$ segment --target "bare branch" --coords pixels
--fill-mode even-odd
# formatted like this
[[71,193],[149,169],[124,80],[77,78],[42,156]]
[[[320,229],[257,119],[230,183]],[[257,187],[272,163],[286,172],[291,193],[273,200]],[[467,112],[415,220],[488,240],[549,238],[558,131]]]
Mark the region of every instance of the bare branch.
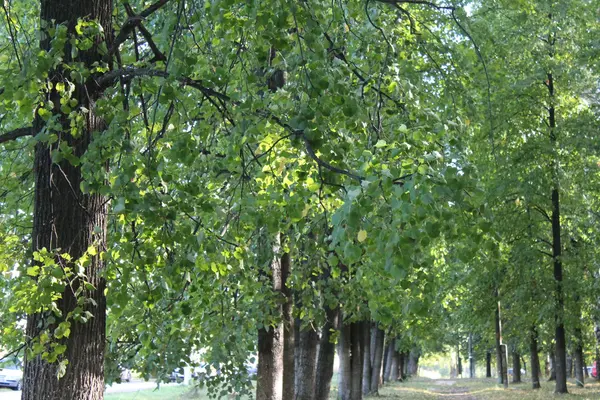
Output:
[[110,56],[115,53],[120,45],[125,42],[129,34],[137,27],[141,24],[143,20],[161,8],[169,2],[169,0],[159,0],[137,15],[131,16],[126,20],[123,26],[122,26],[109,51],[108,54]]
[[26,127],[24,128],[19,128],[9,132],[0,135],[0,143],[3,143],[14,140],[18,138],[28,136],[32,136],[34,130],[30,127]]

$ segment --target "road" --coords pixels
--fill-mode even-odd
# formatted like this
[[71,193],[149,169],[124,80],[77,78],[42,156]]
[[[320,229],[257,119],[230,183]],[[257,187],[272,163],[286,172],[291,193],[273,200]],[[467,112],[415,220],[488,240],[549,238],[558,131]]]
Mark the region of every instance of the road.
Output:
[[[150,390],[156,388],[156,383],[152,381],[148,382],[135,380],[129,383],[115,384],[106,388],[106,393],[115,393],[134,392],[144,390]],[[21,400],[21,392],[2,388],[0,391],[0,400]],[[174,383],[170,384],[166,384],[162,383],[161,387],[165,386],[178,385]]]

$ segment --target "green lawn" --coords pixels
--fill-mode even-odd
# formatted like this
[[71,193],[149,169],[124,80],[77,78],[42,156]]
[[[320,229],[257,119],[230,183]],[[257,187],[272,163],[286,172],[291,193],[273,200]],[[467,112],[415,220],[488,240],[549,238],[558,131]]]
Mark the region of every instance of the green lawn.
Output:
[[[573,382],[569,382],[569,395],[553,395],[553,382],[542,382],[542,389],[533,391],[528,382],[516,385],[511,385],[506,389],[496,383],[495,379],[443,379],[435,380],[423,378],[416,378],[404,383],[386,385],[380,392],[380,398],[404,400],[430,400],[435,399],[464,400],[543,400],[556,398],[565,399],[586,399],[595,400],[600,399],[600,383],[594,382],[587,383],[585,388],[577,388]],[[183,386],[176,387],[163,387],[158,390],[146,390],[130,393],[108,394],[104,397],[107,400],[207,400],[206,390],[197,391]],[[335,382],[332,383],[332,400],[336,395]]]

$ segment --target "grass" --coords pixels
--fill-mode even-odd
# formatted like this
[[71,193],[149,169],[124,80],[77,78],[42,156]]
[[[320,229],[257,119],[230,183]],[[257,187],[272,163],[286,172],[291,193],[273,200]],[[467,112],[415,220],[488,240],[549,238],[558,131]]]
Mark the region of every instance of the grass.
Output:
[[[569,381],[568,388],[570,393],[566,395],[554,395],[554,383],[542,381],[542,389],[533,391],[529,382],[511,385],[506,389],[496,383],[496,379],[455,379],[451,380],[443,379],[435,380],[423,378],[415,378],[403,383],[396,383],[388,385],[381,389],[379,398],[383,399],[410,400],[501,400],[523,400],[572,399],[600,399],[600,383],[594,381],[588,382],[584,388],[576,387],[574,381]],[[175,387],[162,387],[158,390],[144,390],[137,392],[113,394],[106,394],[104,400],[208,400],[205,390],[196,391],[185,386],[177,386]],[[337,393],[334,381],[332,384],[332,400]]]

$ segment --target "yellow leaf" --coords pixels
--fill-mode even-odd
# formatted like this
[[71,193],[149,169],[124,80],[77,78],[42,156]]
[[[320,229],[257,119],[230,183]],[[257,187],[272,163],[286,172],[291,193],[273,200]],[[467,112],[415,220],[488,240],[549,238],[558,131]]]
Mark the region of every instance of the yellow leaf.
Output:
[[363,242],[367,237],[367,232],[364,230],[360,230],[358,233],[358,237],[357,237],[359,242]]

